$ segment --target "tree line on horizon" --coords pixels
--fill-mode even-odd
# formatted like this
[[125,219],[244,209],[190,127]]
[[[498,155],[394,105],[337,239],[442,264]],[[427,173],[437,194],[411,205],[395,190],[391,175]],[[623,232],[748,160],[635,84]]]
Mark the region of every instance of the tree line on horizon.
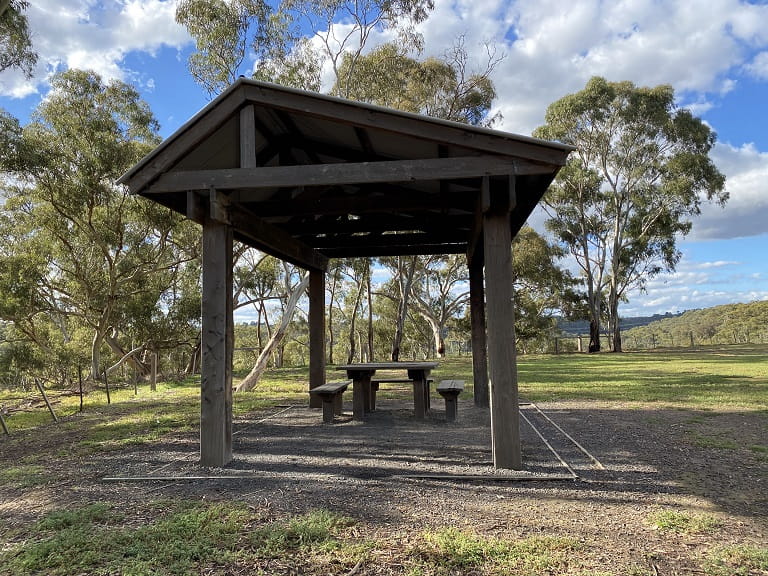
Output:
[[[196,369],[200,342],[200,232],[192,223],[113,184],[117,178],[159,143],[159,124],[134,87],[119,81],[106,82],[91,70],[67,70],[52,77],[51,90],[25,126],[5,111],[0,111],[0,168],[3,203],[0,213],[0,318],[3,322],[0,370],[3,376],[45,370],[52,380],[64,381],[74,366],[84,366],[92,380],[130,369],[141,376],[149,373],[149,354],[159,354],[180,373]],[[577,148],[544,198],[551,240],[527,227],[514,240],[517,339],[531,350],[552,334],[554,313],[590,320],[590,351],[599,351],[601,326],[606,317],[616,352],[622,349],[618,306],[630,288],[638,288],[659,272],[673,270],[679,258],[675,240],[687,233],[703,202],[725,203],[724,178],[708,158],[716,135],[686,109],[676,108],[671,86],[648,88],[593,77],[583,90],[552,103],[535,136],[574,144]],[[332,95],[492,128],[501,119],[492,107],[497,94],[490,75],[505,56],[489,43],[484,62],[474,61],[461,36],[442,57],[425,57],[417,25],[429,19],[432,0],[368,0],[364,2],[285,0],[275,5],[259,0],[181,0],[175,16],[197,43],[187,65],[193,78],[213,98],[245,72],[255,78],[320,92],[323,69],[333,70]],[[328,361],[400,357],[402,347],[414,355],[443,355],[446,334],[459,333],[467,322],[466,263],[456,256],[333,260],[327,284]],[[253,386],[267,365],[298,362],[307,354],[301,337],[306,273],[241,244],[234,253],[235,307],[250,307],[257,317],[257,331],[241,329],[238,346],[252,353],[253,367],[241,387]],[[35,60],[23,0],[9,0],[0,14],[0,45],[18,54],[0,70],[18,68],[31,75]],[[578,264],[579,277],[573,277],[561,263],[567,254]],[[387,44],[371,45],[376,32],[390,32]],[[334,33],[333,24],[343,19],[345,37]],[[374,279],[375,270],[387,270],[386,280]],[[251,54],[257,57],[254,68],[246,70]]]

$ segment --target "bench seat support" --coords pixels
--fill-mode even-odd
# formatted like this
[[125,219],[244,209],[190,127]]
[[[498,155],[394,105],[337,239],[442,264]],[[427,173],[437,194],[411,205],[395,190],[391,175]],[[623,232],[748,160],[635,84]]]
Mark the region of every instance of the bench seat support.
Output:
[[342,414],[343,400],[343,393],[351,383],[350,381],[342,381],[340,382],[332,382],[310,389],[310,395],[318,396],[322,399],[323,422],[332,424],[334,421],[334,416]]
[[457,414],[458,396],[463,391],[465,382],[462,380],[441,380],[436,389],[438,393],[445,399],[446,421],[451,422],[456,420]]

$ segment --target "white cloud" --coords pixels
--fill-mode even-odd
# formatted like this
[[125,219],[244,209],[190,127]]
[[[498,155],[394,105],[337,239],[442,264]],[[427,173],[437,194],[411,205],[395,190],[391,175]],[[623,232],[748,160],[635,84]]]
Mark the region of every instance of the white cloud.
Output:
[[768,81],[768,51],[764,51],[755,55],[751,62],[745,66],[746,72],[759,80]]
[[753,5],[735,0],[710,0],[704,9],[700,3],[669,0],[581,0],[565,3],[560,0],[475,1],[469,0],[438,0],[434,12],[422,26],[427,54],[441,54],[459,34],[466,36],[466,45],[482,56],[482,42],[494,41],[507,56],[495,71],[494,80],[499,96],[497,104],[505,119],[501,129],[528,134],[541,123],[547,106],[564,95],[581,89],[592,75],[601,75],[612,81],[630,80],[639,85],[672,84],[681,100],[690,100],[699,113],[712,106],[708,99],[733,91],[738,75],[746,70],[755,75],[768,70],[768,57],[753,58],[754,52],[768,49],[768,6]]
[[174,22],[176,0],[107,0],[100,2],[89,0],[40,0],[32,3],[26,12],[33,35],[33,46],[39,55],[38,66],[33,80],[27,80],[18,72],[7,72],[0,80],[0,95],[22,97],[40,91],[51,73],[66,68],[85,68],[94,70],[106,79],[126,79],[136,73],[125,69],[122,61],[129,52],[138,51],[154,54],[161,46],[181,47],[190,41],[186,31]]
[[758,151],[752,143],[739,147],[717,143],[713,151],[712,156],[715,163],[726,176],[726,189],[729,194],[729,199],[724,208],[713,205],[703,205],[701,217],[695,219],[691,239],[733,238],[764,234],[768,233],[768,153]]

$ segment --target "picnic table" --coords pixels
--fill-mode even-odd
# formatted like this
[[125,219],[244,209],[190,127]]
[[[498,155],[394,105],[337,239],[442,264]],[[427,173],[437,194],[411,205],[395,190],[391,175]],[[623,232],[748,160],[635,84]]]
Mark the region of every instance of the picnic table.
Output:
[[428,403],[428,386],[427,382],[430,372],[438,366],[438,362],[415,362],[404,361],[400,362],[381,362],[357,363],[338,365],[335,369],[346,371],[347,377],[353,381],[353,420],[364,420],[365,412],[372,412],[374,398],[371,381],[378,370],[403,370],[407,372],[407,379],[413,383],[414,412],[416,419],[425,419]]

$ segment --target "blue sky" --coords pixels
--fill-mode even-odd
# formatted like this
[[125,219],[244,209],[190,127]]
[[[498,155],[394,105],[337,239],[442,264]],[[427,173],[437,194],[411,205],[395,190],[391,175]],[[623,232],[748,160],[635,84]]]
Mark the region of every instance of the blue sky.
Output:
[[[542,123],[546,106],[563,95],[580,90],[592,75],[601,75],[612,81],[629,80],[639,85],[672,84],[681,105],[689,107],[716,131],[719,140],[711,156],[726,178],[731,199],[725,209],[706,206],[689,236],[678,244],[684,254],[675,273],[651,279],[646,293],[632,293],[621,311],[625,315],[648,315],[730,303],[768,299],[768,267],[764,256],[768,251],[768,0],[746,2],[737,0],[516,0],[436,0],[436,9],[422,27],[426,55],[442,55],[460,35],[480,67],[488,43],[505,56],[493,72],[498,95],[496,105],[504,118],[495,128],[526,135]],[[183,29],[174,23],[175,0],[35,0],[27,11],[40,59],[36,77],[30,82],[14,72],[0,74],[0,106],[24,121],[48,91],[47,79],[52,72],[68,67],[93,68],[105,78],[117,78],[135,84],[152,108],[166,137],[209,101],[187,72],[186,59],[193,45]]]

